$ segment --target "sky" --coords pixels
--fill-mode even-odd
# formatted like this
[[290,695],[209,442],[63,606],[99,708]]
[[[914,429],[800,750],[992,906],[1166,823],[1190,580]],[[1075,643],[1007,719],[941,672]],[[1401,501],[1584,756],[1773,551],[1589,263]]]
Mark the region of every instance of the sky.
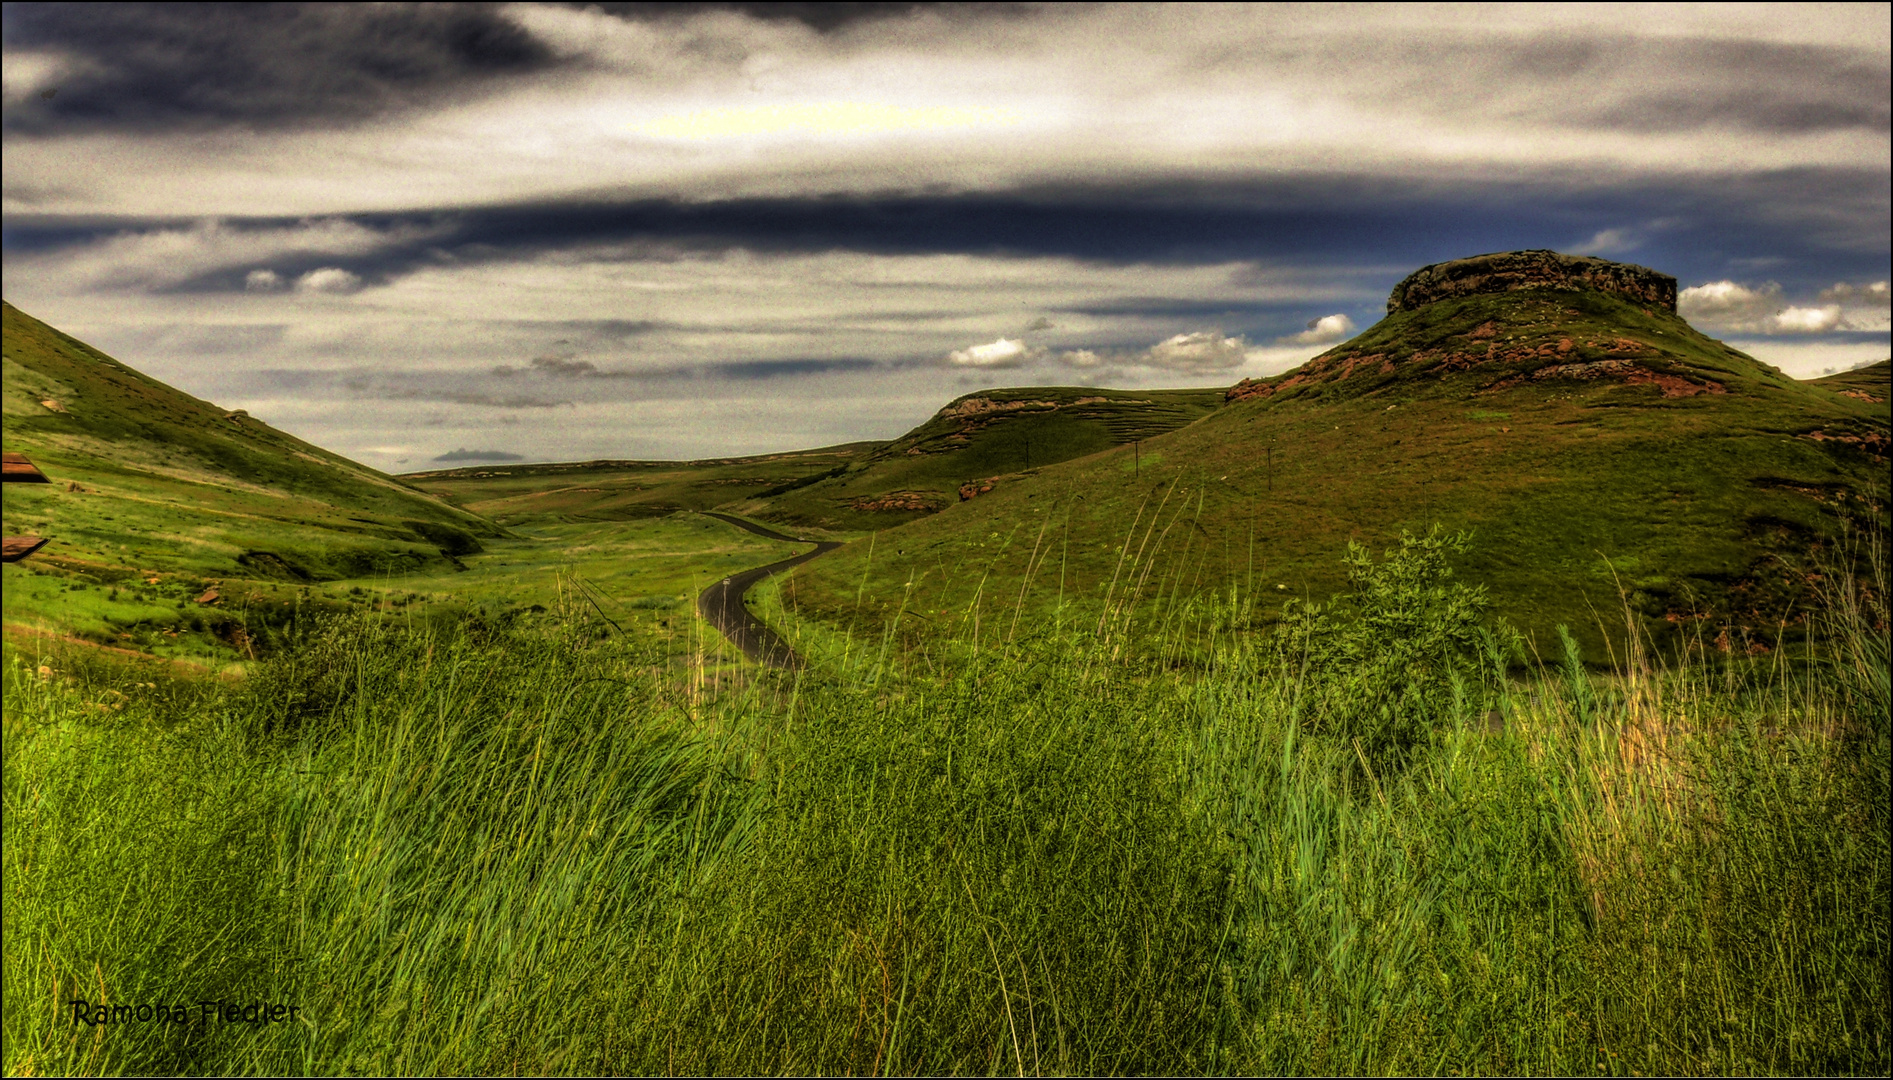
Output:
[[897,437],[956,396],[996,385],[1215,386],[1289,369],[1380,319],[1393,284],[1420,265],[1492,251],[1543,247],[1646,265],[1679,278],[1682,312],[1695,326],[1801,378],[1887,357],[1889,349],[1889,5],[1476,5],[598,4],[6,4],[0,14],[5,109],[0,122],[0,245],[7,301],[158,378],[375,467],[400,472],[483,462],[727,457]]

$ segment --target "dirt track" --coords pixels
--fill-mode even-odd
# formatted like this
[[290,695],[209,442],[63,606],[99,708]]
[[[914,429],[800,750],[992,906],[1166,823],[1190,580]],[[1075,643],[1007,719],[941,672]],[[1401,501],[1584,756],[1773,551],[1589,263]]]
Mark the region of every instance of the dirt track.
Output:
[[778,634],[754,616],[745,606],[743,596],[751,586],[769,576],[800,564],[841,546],[839,542],[806,540],[785,535],[730,515],[706,511],[711,516],[768,539],[797,543],[813,543],[816,547],[810,552],[738,573],[713,584],[698,597],[698,611],[751,660],[769,666],[786,669],[801,668],[804,662]]

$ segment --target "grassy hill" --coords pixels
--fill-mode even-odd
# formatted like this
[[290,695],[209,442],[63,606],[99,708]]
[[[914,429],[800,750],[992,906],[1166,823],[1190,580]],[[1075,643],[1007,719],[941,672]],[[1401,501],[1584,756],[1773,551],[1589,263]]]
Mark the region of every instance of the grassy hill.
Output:
[[52,542],[26,562],[6,565],[7,621],[67,628],[104,619],[68,591],[73,588],[128,583],[115,620],[171,619],[173,606],[199,595],[207,583],[243,579],[294,587],[311,582],[446,568],[480,549],[480,539],[502,535],[493,523],[247,416],[182,393],[7,305],[4,309],[4,446],[28,455],[54,483],[6,485],[3,514],[5,533],[48,536]]
[[[1163,608],[1175,598],[1233,585],[1280,597],[1331,594],[1345,584],[1340,555],[1351,540],[1379,549],[1435,523],[1475,534],[1461,574],[1491,588],[1496,608],[1542,642],[1565,622],[1601,657],[1606,625],[1622,629],[1622,594],[1647,628],[1661,634],[1695,628],[1733,648],[1767,648],[1797,618],[1845,517],[1884,531],[1889,422],[1883,394],[1837,392],[1880,376],[1863,373],[1803,384],[1698,332],[1663,306],[1597,290],[1543,287],[1452,297],[1398,312],[1292,372],[1231,388],[1226,405],[1202,421],[1147,441],[1137,463],[1128,447],[1042,469],[979,497],[804,566],[785,588],[799,613],[825,623],[927,636],[929,621],[974,609],[1034,623],[1074,597],[1135,597]],[[1266,623],[1273,603],[1252,615]]]
[[1125,391],[1080,387],[1030,387],[984,390],[955,399],[918,428],[811,483],[737,504],[734,509],[780,523],[850,531],[878,530],[921,518],[1032,477],[1048,466],[1148,440],[1187,425],[1214,411],[1221,403],[1222,391],[1213,389]]
[[1880,406],[1877,411],[1882,419],[1893,419],[1893,361],[1882,361],[1810,380],[1809,385],[1821,388],[1869,405]]
[[403,481],[506,525],[535,521],[619,521],[664,516],[678,511],[720,508],[804,530],[845,535],[884,529],[937,512],[1036,474],[1046,466],[1137,443],[1177,429],[1217,410],[1224,397],[1220,389],[1125,391],[1067,387],[987,389],[953,400],[925,423],[891,443],[865,442],[791,453],[683,462],[608,461],[474,467],[407,474]]
[[682,461],[605,461],[472,467],[407,474],[401,479],[448,501],[507,525],[529,521],[620,521],[659,517],[686,510],[706,510],[739,499],[765,497],[803,482],[826,476],[886,445],[878,442],[862,442],[812,450],[747,457]]

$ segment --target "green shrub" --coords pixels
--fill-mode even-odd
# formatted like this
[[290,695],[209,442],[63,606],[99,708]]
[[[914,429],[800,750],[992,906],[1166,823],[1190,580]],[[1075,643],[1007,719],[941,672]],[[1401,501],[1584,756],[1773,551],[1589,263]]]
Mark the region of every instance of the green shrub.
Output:
[[[1304,717],[1310,729],[1358,746],[1360,753],[1375,764],[1398,764],[1453,720],[1470,682],[1494,673],[1489,660],[1503,661],[1504,648],[1493,648],[1494,632],[1481,626],[1488,599],[1483,588],[1453,582],[1448,556],[1468,550],[1467,534],[1442,535],[1437,526],[1424,538],[1402,533],[1400,544],[1376,563],[1368,549],[1350,543],[1345,560],[1351,592],[1337,596],[1327,608],[1290,599],[1276,635],[1280,662],[1301,679]],[[1510,632],[1500,627],[1498,640],[1509,639]]]

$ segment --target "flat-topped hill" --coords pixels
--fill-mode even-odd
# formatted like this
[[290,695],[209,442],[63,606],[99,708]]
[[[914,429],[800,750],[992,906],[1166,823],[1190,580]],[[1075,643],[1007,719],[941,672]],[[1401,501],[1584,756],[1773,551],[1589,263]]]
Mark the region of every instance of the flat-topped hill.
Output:
[[1424,266],[1395,285],[1387,304],[1388,313],[1412,311],[1441,300],[1474,295],[1490,295],[1532,289],[1599,292],[1619,296],[1639,304],[1676,311],[1677,293],[1676,278],[1644,267],[1585,256],[1571,256],[1542,248],[1487,254]]
[[1437,264],[1404,279],[1389,296],[1389,315],[1352,339],[1279,376],[1241,382],[1227,393],[1230,401],[1285,397],[1365,397],[1392,393],[1479,397],[1519,387],[1622,389],[1638,402],[1651,393],[1665,399],[1784,393],[1805,397],[1819,392],[1698,331],[1674,312],[1674,279],[1643,268],[1547,252],[1517,252]]

